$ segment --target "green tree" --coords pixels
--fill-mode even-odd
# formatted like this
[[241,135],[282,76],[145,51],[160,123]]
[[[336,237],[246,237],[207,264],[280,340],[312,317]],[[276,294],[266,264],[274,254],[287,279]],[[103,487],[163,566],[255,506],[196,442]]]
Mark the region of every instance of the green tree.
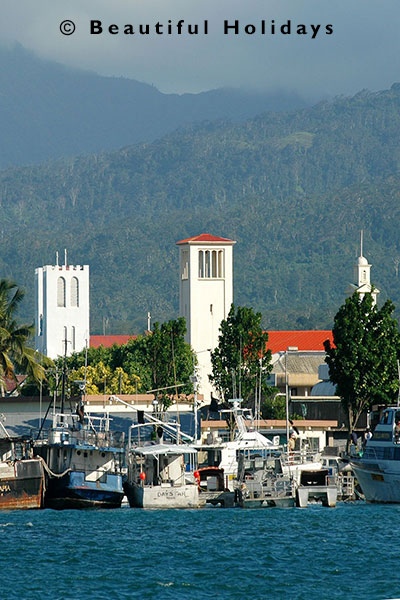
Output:
[[0,384],[3,393],[5,379],[16,379],[16,371],[19,370],[27,374],[36,381],[40,381],[40,379],[45,379],[45,366],[51,365],[52,361],[34,350],[27,345],[29,339],[34,333],[34,326],[25,324],[19,325],[15,318],[15,314],[20,303],[24,296],[24,291],[13,282],[2,278],[0,281]]
[[388,404],[394,401],[398,392],[397,361],[400,355],[400,335],[396,321],[392,316],[394,304],[389,300],[379,309],[374,305],[371,294],[365,294],[361,301],[357,291],[340,308],[335,317],[333,332],[333,346],[328,339],[324,344],[327,355],[326,361],[329,366],[330,379],[336,385],[337,393],[342,399],[343,406],[347,412],[350,432],[354,429],[362,412],[375,404]]
[[221,322],[219,339],[217,348],[211,353],[212,373],[210,380],[217,390],[224,401],[236,396],[240,393],[247,406],[253,398],[260,384],[260,372],[262,373],[261,382],[261,390],[262,396],[269,395],[266,380],[272,369],[271,362],[271,351],[266,349],[268,334],[261,329],[261,313],[255,313],[252,308],[242,307],[237,308],[232,304],[228,317]]

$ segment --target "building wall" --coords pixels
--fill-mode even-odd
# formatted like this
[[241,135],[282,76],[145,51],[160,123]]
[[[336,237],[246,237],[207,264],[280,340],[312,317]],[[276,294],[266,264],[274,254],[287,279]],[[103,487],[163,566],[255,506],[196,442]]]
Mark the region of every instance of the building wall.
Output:
[[[63,355],[65,350],[65,339],[67,339],[67,356],[75,351],[81,351],[89,341],[89,266],[72,265],[54,266],[46,265],[35,270],[35,325],[36,329],[35,348],[51,358]],[[64,302],[60,302],[60,280],[65,289]],[[73,294],[73,289],[78,290],[78,294]]]

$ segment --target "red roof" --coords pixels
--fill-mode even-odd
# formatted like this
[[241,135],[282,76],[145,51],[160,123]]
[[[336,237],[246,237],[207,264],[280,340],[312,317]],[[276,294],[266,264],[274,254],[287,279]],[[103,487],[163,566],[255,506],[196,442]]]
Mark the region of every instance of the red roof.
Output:
[[266,347],[271,350],[272,353],[286,351],[288,347],[297,347],[299,351],[324,351],[323,341],[329,339],[333,345],[333,335],[331,330],[317,330],[313,331],[268,331],[269,340]]
[[90,335],[90,347],[97,348],[101,346],[107,348],[113,346],[114,344],[121,345],[126,344],[129,340],[138,338],[136,335]]
[[233,240],[229,239],[211,235],[212,234],[204,233],[199,235],[176,242],[176,244],[183,244],[192,242],[193,243],[208,243],[212,242],[219,243],[228,243],[232,244],[237,243]]

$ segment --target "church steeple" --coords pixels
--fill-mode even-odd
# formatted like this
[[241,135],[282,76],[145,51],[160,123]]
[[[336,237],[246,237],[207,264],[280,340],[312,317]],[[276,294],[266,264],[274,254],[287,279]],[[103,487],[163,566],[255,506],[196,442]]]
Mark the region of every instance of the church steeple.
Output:
[[352,295],[356,290],[359,294],[361,300],[365,293],[372,293],[373,301],[376,305],[378,292],[380,291],[372,287],[370,274],[371,266],[363,255],[363,230],[361,230],[360,239],[360,254],[355,263],[354,268],[354,283],[351,284],[346,291],[347,295]]

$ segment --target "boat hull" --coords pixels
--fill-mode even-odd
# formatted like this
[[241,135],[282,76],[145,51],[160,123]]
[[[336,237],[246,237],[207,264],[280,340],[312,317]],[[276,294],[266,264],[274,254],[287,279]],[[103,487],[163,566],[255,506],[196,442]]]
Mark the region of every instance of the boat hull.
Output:
[[0,510],[23,509],[37,509],[42,507],[43,497],[44,474],[41,461],[36,459],[29,459],[25,460],[17,461],[10,465],[4,463],[0,463]]
[[200,499],[199,492],[197,485],[187,485],[166,487],[162,486],[139,486],[135,484],[125,483],[125,490],[129,503],[130,507],[163,509],[170,508],[199,508],[206,503]]
[[86,481],[84,472],[76,472],[72,471],[60,478],[50,478],[48,481],[48,486],[45,497],[45,508],[61,509],[90,508],[120,508],[124,494],[122,486],[122,478],[120,475],[108,474],[104,482],[94,481]]
[[390,468],[393,464],[393,460],[391,466],[388,461],[370,463],[363,463],[354,461],[351,464],[361,488],[367,502],[374,503],[400,503],[400,471],[396,471]]

